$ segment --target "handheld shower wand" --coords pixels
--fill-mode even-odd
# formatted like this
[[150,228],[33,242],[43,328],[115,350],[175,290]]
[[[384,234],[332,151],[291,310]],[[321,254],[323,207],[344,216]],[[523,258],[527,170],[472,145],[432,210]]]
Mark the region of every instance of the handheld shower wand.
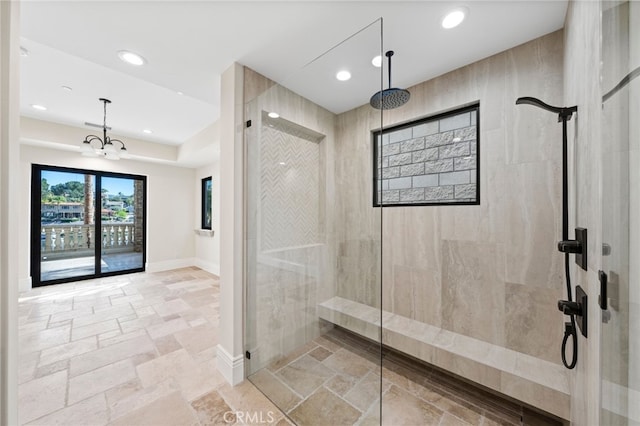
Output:
[[[558,309],[570,317],[570,322],[566,322],[561,354],[563,363],[566,368],[572,369],[576,366],[578,353],[576,324],[575,319],[576,315],[586,318],[586,306],[573,301],[570,277],[569,258],[570,253],[582,254],[586,264],[586,247],[579,240],[569,240],[568,235],[568,157],[567,122],[577,110],[577,106],[567,107],[558,107],[550,105],[534,97],[521,97],[516,100],[516,105],[525,104],[535,106],[558,115],[558,122],[562,122],[563,132],[563,162],[562,171],[563,175],[562,198],[563,211],[562,216],[562,239],[558,244],[558,250],[565,254],[565,270],[567,293],[568,300],[558,301]],[[570,364],[566,358],[566,343],[571,336],[573,347],[573,355]],[[586,335],[586,325],[582,333]]]

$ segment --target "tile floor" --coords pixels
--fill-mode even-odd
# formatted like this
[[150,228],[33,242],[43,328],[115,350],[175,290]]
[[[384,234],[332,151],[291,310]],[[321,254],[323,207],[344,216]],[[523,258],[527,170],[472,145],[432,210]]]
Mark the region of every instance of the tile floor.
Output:
[[318,425],[380,425],[380,387],[383,393],[382,414],[382,425],[557,425],[561,423],[524,407],[467,384],[424,364],[394,352],[385,351],[382,371],[380,367],[380,352],[378,345],[340,328],[336,328],[256,373],[248,378],[297,424]]
[[216,369],[215,361],[218,327],[218,307],[219,283],[218,278],[195,267],[159,273],[140,273],[38,288],[30,292],[21,294],[19,308],[20,367],[19,372],[19,418],[21,424],[38,425],[199,425],[256,423],[289,424],[280,411],[249,382],[235,387],[229,386]]
[[[374,344],[340,329],[334,329],[259,372],[239,386],[230,387],[216,370],[215,357],[217,340],[219,283],[217,277],[194,267],[159,273],[140,273],[39,288],[21,295],[19,307],[20,324],[19,416],[22,425],[168,425],[291,424],[282,411],[300,425],[380,425],[379,394],[382,374],[382,423],[386,425],[530,425],[555,424],[550,420],[511,402],[501,400],[397,354],[385,353],[384,368],[379,367],[379,352]],[[272,400],[267,399],[258,389],[262,389]]]

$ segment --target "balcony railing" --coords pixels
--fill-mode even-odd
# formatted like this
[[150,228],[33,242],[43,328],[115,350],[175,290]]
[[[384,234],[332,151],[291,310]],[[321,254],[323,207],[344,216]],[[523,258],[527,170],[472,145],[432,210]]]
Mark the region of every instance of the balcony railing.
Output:
[[[53,224],[51,225],[43,225],[41,229],[41,254],[49,259],[73,256],[91,255],[95,250],[95,224]],[[135,223],[110,223],[101,225],[100,242],[103,253],[134,251],[135,235]]]

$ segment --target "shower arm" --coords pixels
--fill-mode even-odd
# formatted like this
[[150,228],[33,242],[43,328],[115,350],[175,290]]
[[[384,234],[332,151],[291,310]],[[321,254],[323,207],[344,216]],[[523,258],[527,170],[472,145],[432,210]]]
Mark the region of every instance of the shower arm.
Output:
[[394,54],[394,51],[390,50],[385,53],[385,55],[388,59],[388,88],[391,89],[391,58]]
[[[577,106],[567,107],[558,107],[552,106],[544,102],[539,99],[532,97],[521,97],[516,100],[516,105],[522,104],[526,104],[539,107],[540,108],[558,114],[558,122],[565,122],[571,119],[574,112],[577,112]],[[564,135],[566,133],[563,128]]]
[[569,240],[568,235],[568,149],[567,126],[567,121],[571,119],[574,112],[577,112],[577,106],[567,107],[558,107],[550,105],[534,97],[521,97],[516,100],[516,105],[525,104],[535,106],[558,115],[558,122],[562,122],[563,132],[563,212],[562,217],[563,221],[562,234],[562,241],[557,244],[560,252],[575,252],[581,248],[575,246],[574,240]]

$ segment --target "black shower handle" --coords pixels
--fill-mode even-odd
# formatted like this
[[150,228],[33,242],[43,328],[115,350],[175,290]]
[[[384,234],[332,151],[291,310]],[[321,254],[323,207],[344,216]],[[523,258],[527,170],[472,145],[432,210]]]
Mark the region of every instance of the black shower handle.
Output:
[[581,241],[576,240],[566,240],[558,242],[558,250],[563,253],[581,254],[583,250]]
[[578,316],[582,315],[582,304],[577,302],[562,300],[558,300],[558,309],[566,315],[578,315]]

